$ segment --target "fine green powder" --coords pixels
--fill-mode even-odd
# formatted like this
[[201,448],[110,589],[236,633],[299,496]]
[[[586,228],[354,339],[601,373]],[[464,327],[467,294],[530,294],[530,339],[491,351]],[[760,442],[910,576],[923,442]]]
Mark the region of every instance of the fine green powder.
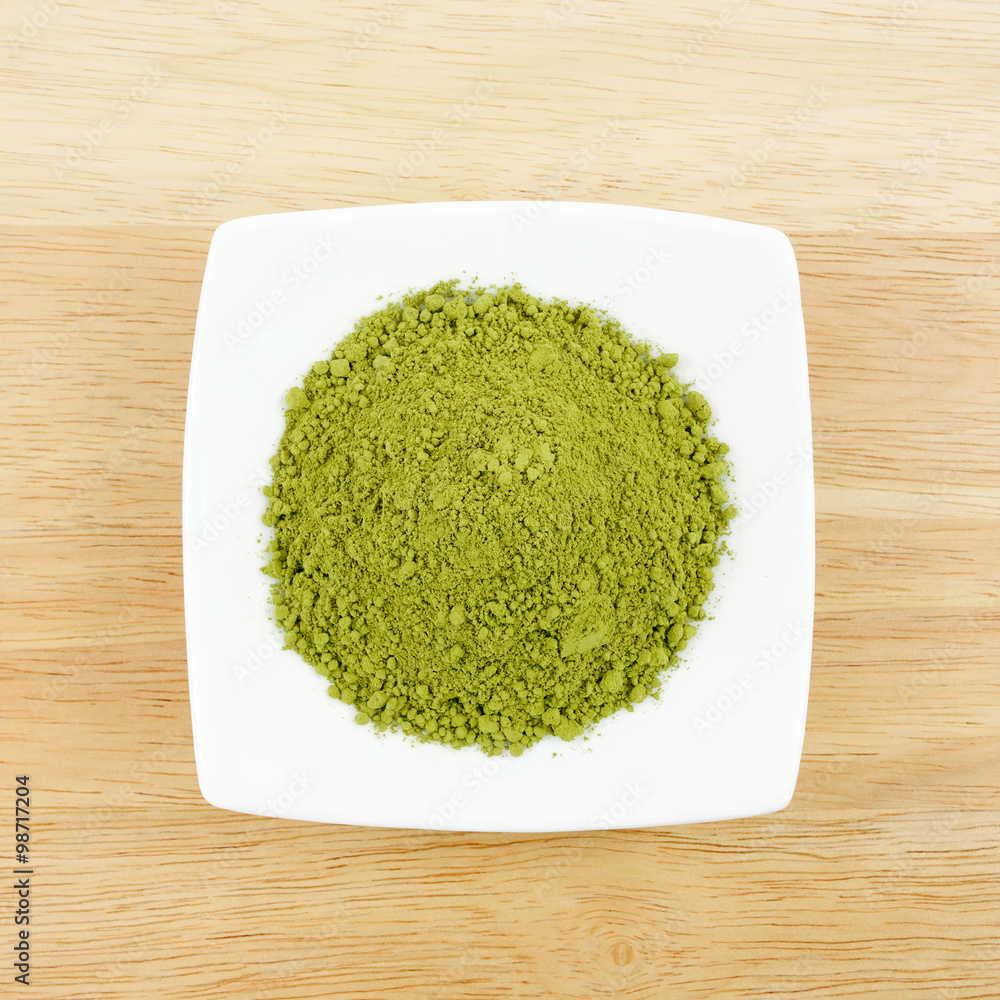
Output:
[[520,751],[549,733],[570,740],[598,720],[651,696],[701,621],[727,523],[734,513],[722,484],[727,446],[704,433],[711,411],[702,394],[686,390],[671,373],[677,355],[650,356],[617,322],[588,308],[534,298],[517,285],[492,292],[467,291],[450,281],[409,295],[367,318],[287,396],[286,428],[276,457],[265,522],[274,529],[269,566],[276,617],[291,647],[330,680],[329,693],[356,707],[358,720],[459,747],[476,744],[489,753]]

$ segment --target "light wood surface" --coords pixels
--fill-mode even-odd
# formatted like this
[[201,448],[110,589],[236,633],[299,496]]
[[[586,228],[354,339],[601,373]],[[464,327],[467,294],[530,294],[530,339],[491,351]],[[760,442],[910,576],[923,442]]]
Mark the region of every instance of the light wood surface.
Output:
[[[995,2],[726,3],[700,7],[606,0],[524,3],[135,2],[107,6],[20,0],[2,12],[5,155],[0,170],[3,485],[0,518],[4,827],[11,865],[15,775],[32,776],[32,996],[43,998],[879,997],[966,1000],[1000,996],[1000,679],[998,402],[1000,285],[996,168],[1000,144]],[[556,836],[449,835],[314,825],[225,813],[203,803],[195,779],[185,668],[180,535],[181,450],[189,353],[207,243],[217,223],[242,214],[327,206],[484,197],[553,197],[677,208],[774,225],[791,234],[799,257],[812,375],[818,510],[817,624],[808,728],[798,791],[787,811],[758,819],[682,828]],[[12,995],[14,925],[3,917],[1,995]]]

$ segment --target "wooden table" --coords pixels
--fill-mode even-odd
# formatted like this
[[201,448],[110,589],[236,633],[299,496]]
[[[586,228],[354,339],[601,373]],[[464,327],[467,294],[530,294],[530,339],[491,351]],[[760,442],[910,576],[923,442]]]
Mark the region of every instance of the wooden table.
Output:
[[[134,1],[116,8],[53,0],[24,0],[4,13],[6,116],[0,209],[3,232],[2,751],[7,865],[13,864],[15,776],[31,775],[31,995],[44,998],[763,997],[993,998],[1000,994],[998,619],[1000,242],[997,235],[997,6],[990,1],[851,4],[728,2],[700,10],[629,1],[296,3]],[[192,755],[182,611],[180,497],[184,404],[193,326],[208,240],[218,222],[249,213],[374,203],[501,197],[596,200],[694,211],[774,225],[790,233],[799,257],[811,362],[818,506],[817,626],[809,720],[798,790],[788,810],[766,818],[682,828],[551,836],[454,835],[314,825],[224,813],[200,799]],[[4,889],[3,990],[13,976],[15,888]]]

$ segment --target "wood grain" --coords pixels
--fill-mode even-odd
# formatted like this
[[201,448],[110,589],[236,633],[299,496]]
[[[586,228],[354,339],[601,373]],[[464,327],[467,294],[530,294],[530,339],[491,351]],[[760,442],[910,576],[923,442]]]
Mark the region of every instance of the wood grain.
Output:
[[[32,774],[33,995],[46,998],[561,997],[699,998],[914,997],[949,1000],[996,997],[1000,963],[1000,678],[1000,479],[998,158],[997,11],[993,3],[788,5],[734,2],[697,10],[639,2],[490,3],[335,4],[131,2],[127,10],[26,2],[4,14],[6,144],[0,200],[2,359],[0,550],[3,775]],[[245,213],[326,206],[455,198],[551,196],[679,208],[776,225],[792,235],[800,265],[810,355],[817,485],[817,621],[809,720],[800,782],[790,808],[770,817],[685,828],[552,836],[453,835],[302,824],[223,813],[202,802],[195,779],[187,692],[181,584],[180,469],[188,359],[207,244],[217,222]]]

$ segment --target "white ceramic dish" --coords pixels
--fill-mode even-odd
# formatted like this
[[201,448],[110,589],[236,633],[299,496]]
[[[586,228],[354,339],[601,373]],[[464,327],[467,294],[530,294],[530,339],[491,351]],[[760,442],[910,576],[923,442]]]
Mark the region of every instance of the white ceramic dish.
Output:
[[[777,230],[707,217],[641,208],[568,203],[464,202],[318,211],[242,218],[220,226],[211,242],[197,320],[186,419],[183,484],[184,576],[189,676],[197,770],[204,798],[216,806],[248,813],[351,824],[485,831],[552,831],[668,825],[749,816],[782,809],[794,793],[804,731],[811,652],[814,581],[814,505],[807,361],[796,264],[788,239]],[[354,724],[354,710],[326,695],[326,682],[283,643],[269,616],[262,486],[283,427],[284,394],[361,318],[398,293],[456,276],[488,285],[519,280],[534,294],[592,303],[617,316],[634,335],[680,354],[679,377],[698,382],[717,415],[713,431],[730,445],[738,517],[705,622],[659,698],[603,721],[587,740],[544,739],[517,758],[487,758],[475,749],[455,750]]]

